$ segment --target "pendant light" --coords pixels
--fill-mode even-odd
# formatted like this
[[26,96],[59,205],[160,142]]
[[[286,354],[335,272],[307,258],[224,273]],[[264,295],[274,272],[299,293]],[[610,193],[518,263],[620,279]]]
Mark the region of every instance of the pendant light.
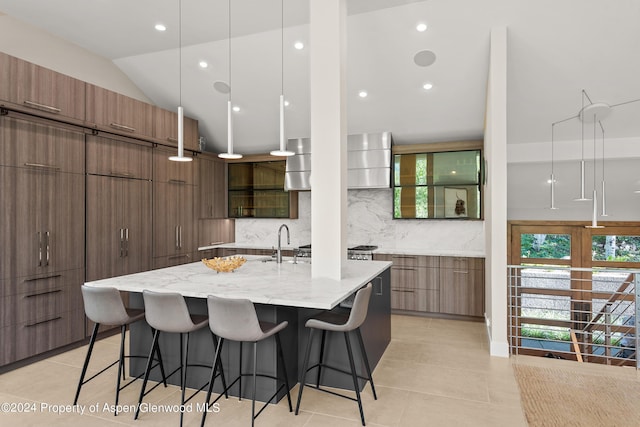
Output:
[[555,186],[554,163],[554,131],[555,123],[553,123],[551,127],[551,164],[550,187],[550,209],[555,210],[559,209],[555,206]]
[[593,143],[594,147],[593,152],[593,191],[592,216],[592,222],[590,226],[586,226],[586,228],[604,228],[603,226],[599,226],[597,222],[597,201],[596,178],[596,116],[594,113],[593,120]]
[[585,170],[584,147],[584,120],[585,98],[586,92],[582,89],[582,108],[580,112],[581,126],[581,151],[582,153],[580,165],[581,173],[581,180],[580,178],[581,186],[580,197],[573,200],[576,201],[586,201],[591,200],[585,197]]
[[604,217],[608,216],[606,209],[606,195],[605,174],[605,153],[604,138],[605,140],[604,133],[604,129],[601,122],[599,122],[602,132],[602,209],[601,216]]
[[231,88],[231,0],[229,0],[228,9],[228,39],[229,61],[228,68],[229,66],[229,88],[227,106],[227,126],[228,130],[227,147],[227,152],[218,154],[218,158],[229,159],[239,159],[243,157],[241,154],[237,154],[233,152],[233,121],[232,116],[233,112],[231,98],[232,89]]
[[276,156],[293,156],[295,153],[286,149],[286,143],[284,123],[284,51],[284,0],[281,0],[281,93],[279,99],[279,141],[280,143],[279,150],[274,150],[270,152],[271,155]]
[[191,162],[193,158],[184,156],[184,117],[182,103],[182,89],[181,85],[182,77],[181,79],[182,71],[182,23],[182,1],[179,0],[178,4],[179,8],[179,50],[179,95],[178,118],[178,152],[177,156],[170,156],[168,160],[182,162]]

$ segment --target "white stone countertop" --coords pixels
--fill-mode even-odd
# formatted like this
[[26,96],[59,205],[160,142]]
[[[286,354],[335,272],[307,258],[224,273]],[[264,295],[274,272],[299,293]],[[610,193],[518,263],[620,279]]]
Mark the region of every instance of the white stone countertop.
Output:
[[353,261],[347,260],[343,267],[342,280],[334,280],[326,278],[311,278],[311,264],[307,263],[292,264],[290,258],[284,258],[285,262],[278,264],[272,261],[262,262],[265,257],[246,255],[247,262],[233,273],[218,273],[199,262],[94,281],[85,283],[90,286],[98,286],[115,287],[121,291],[138,292],[145,290],[176,292],[186,297],[205,298],[209,295],[232,298],[245,298],[255,303],[321,309],[332,309],[355,291],[376,277],[393,263],[385,261]]
[[[461,250],[444,250],[431,248],[399,247],[380,247],[372,252],[375,254],[398,254],[407,255],[430,256],[472,257],[477,258],[485,258],[485,251]],[[243,249],[262,249],[271,250],[273,246],[268,246],[256,244],[242,243],[225,243],[209,246],[199,247],[198,250],[204,250],[216,248]],[[291,250],[297,247],[293,246],[282,247],[283,250]]]
[[484,251],[461,250],[443,250],[431,248],[424,249],[422,248],[409,248],[387,247],[380,247],[372,252],[375,254],[394,254],[407,255],[430,256],[440,256],[461,257],[484,258],[485,256]]

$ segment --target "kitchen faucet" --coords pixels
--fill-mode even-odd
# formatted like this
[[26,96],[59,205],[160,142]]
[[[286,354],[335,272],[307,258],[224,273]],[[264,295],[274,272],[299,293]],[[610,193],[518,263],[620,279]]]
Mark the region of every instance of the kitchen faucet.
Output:
[[290,244],[290,235],[288,226],[285,224],[283,224],[279,227],[278,232],[278,240],[277,257],[276,259],[277,263],[282,263],[281,241],[281,232],[283,227],[286,229],[287,233],[287,244]]

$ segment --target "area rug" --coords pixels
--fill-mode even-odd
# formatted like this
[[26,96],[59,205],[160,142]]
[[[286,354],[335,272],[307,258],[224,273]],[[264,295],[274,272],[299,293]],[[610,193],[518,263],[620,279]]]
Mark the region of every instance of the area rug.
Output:
[[629,379],[623,378],[619,375],[609,376],[597,374],[593,375],[564,370],[518,364],[514,364],[513,367],[520,391],[522,403],[528,423],[532,427],[545,426],[631,426],[640,426],[640,382],[636,378],[636,372],[631,370]]

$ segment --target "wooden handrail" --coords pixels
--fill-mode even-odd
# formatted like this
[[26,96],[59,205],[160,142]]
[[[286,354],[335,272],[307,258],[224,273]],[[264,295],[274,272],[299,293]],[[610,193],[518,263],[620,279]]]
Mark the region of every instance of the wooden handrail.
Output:
[[600,311],[581,331],[590,332],[592,328],[599,319],[605,314],[604,309],[610,304],[618,300],[621,296],[622,292],[624,292],[627,288],[635,279],[635,273],[630,273],[625,280],[619,287],[616,291],[614,295],[611,296]]

